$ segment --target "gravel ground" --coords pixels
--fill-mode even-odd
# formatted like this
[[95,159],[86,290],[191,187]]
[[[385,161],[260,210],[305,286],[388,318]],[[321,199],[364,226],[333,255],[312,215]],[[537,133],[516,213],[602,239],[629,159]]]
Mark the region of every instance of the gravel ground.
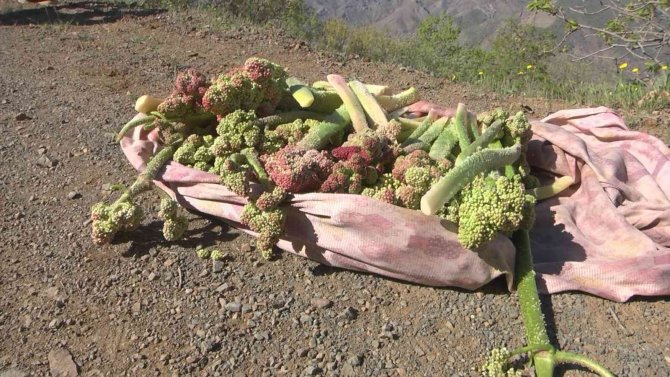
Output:
[[[510,295],[499,280],[476,292],[418,286],[375,276],[329,268],[290,254],[281,254],[277,261],[264,262],[253,249],[253,239],[217,220],[191,216],[187,239],[173,244],[163,241],[158,220],[150,215],[137,231],[117,237],[111,245],[97,247],[89,241],[89,208],[95,202],[115,198],[110,184],[131,182],[136,175],[111,137],[132,114],[133,99],[144,93],[166,94],[176,69],[191,65],[211,75],[240,63],[248,56],[260,55],[283,64],[294,74],[312,81],[334,72],[403,88],[413,84],[429,99],[449,105],[462,100],[477,111],[500,105],[529,105],[539,117],[563,106],[549,101],[473,93],[460,86],[410,70],[314,52],[305,44],[247,27],[219,30],[194,16],[89,5],[84,8],[64,7],[57,13],[27,7],[0,16],[0,237],[0,334],[0,377],[75,374],[90,376],[196,375],[201,376],[328,375],[357,376],[472,376],[489,348],[499,346],[517,347],[523,344],[523,329],[514,292]],[[670,306],[665,298],[639,299],[621,305],[577,292],[543,298],[551,333],[560,348],[590,355],[621,376],[670,376]],[[193,251],[197,245],[215,246],[228,254],[222,264],[199,260]],[[144,195],[142,206],[156,209],[156,195]],[[564,376],[589,375],[572,368]]]

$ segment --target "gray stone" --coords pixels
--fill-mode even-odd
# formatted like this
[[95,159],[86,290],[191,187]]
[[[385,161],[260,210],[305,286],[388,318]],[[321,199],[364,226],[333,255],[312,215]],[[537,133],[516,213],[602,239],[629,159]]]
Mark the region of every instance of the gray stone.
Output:
[[57,348],[50,351],[48,355],[48,359],[50,371],[52,376],[65,377],[78,377],[78,369],[70,353],[67,349],[63,348]]
[[314,307],[320,309],[324,309],[332,307],[333,303],[333,302],[327,299],[323,298],[315,298],[311,299],[310,304]]
[[15,368],[12,368],[1,371],[0,372],[0,377],[23,377],[27,376],[27,373],[19,369]]
[[226,304],[225,304],[224,308],[229,311],[234,312],[240,312],[241,310],[242,305],[240,303],[236,302],[230,302]]
[[348,363],[352,366],[358,366],[362,365],[363,361],[363,358],[359,355],[353,355],[348,361]]

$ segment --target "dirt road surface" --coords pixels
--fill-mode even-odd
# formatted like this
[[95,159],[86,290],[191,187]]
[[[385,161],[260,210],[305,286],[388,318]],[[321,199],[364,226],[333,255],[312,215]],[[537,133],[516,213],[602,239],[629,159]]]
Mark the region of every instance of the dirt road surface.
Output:
[[[186,240],[174,243],[164,242],[156,216],[150,214],[139,229],[99,248],[89,239],[89,208],[97,201],[114,199],[111,184],[132,182],[136,175],[111,137],[133,114],[134,99],[141,94],[167,95],[176,70],[191,65],[211,75],[225,70],[251,56],[263,56],[288,67],[292,74],[312,81],[334,72],[399,89],[414,85],[429,99],[451,106],[461,100],[477,111],[500,105],[530,105],[538,118],[562,106],[546,101],[473,93],[457,85],[416,72],[357,59],[343,59],[311,51],[306,44],[246,27],[218,30],[206,20],[150,10],[110,7],[93,3],[45,9],[2,0],[0,5],[17,9],[0,15],[0,315],[0,377],[77,373],[82,376],[265,376],[273,375],[474,376],[488,349],[497,346],[517,347],[523,345],[523,329],[515,298],[499,280],[474,293],[452,289],[437,289],[325,267],[293,255],[283,254],[275,261],[265,262],[252,249],[251,238],[215,220],[192,216]],[[670,305],[664,298],[638,299],[621,305],[577,292],[544,298],[551,334],[561,348],[593,356],[620,376],[670,376]],[[223,263],[214,265],[195,256],[196,245],[216,246],[229,255]],[[156,208],[156,195],[147,194],[141,204],[146,208]],[[573,368],[565,376],[589,375]]]

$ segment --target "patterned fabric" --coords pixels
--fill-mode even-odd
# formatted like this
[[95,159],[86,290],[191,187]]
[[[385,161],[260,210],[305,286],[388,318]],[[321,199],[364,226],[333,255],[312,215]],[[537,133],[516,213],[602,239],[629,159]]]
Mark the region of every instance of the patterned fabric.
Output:
[[[576,183],[559,196],[537,203],[537,223],[531,233],[532,249],[541,292],[552,293],[569,290],[580,290],[613,300],[624,301],[635,295],[670,295],[670,151],[661,141],[647,134],[628,130],[620,117],[607,108],[563,110],[533,124],[534,137],[529,146],[528,159],[534,170],[547,180],[556,176],[571,175]],[[286,205],[287,219],[285,235],[278,244],[279,248],[332,266],[373,273],[421,284],[475,289],[504,274],[511,286],[514,264],[514,247],[507,237],[500,236],[477,252],[461,247],[447,221],[357,195],[311,193],[297,195]],[[220,185],[217,175],[198,171],[171,161],[166,167],[156,184],[187,208],[218,217],[254,235],[238,223],[244,200]],[[154,133],[146,133],[139,127],[121,141],[122,148],[130,163],[140,172],[147,161],[160,147]],[[411,110],[424,113],[431,109],[431,103],[422,102]],[[449,109],[439,107],[439,111],[450,113]]]

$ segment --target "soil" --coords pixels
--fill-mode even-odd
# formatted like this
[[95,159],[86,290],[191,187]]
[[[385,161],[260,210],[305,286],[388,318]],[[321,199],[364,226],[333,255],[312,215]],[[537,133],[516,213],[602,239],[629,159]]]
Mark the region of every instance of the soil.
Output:
[[[190,65],[210,75],[224,71],[251,56],[262,56],[288,67],[291,73],[311,82],[334,72],[399,89],[416,86],[427,99],[451,106],[462,100],[475,112],[499,106],[528,106],[538,118],[567,105],[555,102],[482,93],[422,73],[352,57],[345,58],[313,51],[309,46],[276,33],[245,27],[222,28],[209,17],[89,3],[68,4],[46,8],[0,0],[5,13],[0,15],[0,253],[0,376],[41,376],[68,372],[86,376],[139,376],[150,375],[245,376],[275,375],[472,376],[481,364],[488,349],[503,345],[513,348],[523,345],[523,329],[514,293],[508,293],[502,281],[495,281],[475,293],[453,289],[437,289],[331,268],[286,253],[267,263],[254,252],[252,238],[214,219],[190,215],[190,229],[184,241],[169,243],[162,239],[160,222],[150,214],[139,229],[116,238],[110,246],[94,246],[89,239],[89,209],[95,202],[114,199],[112,183],[130,184],[136,175],[111,137],[133,114],[134,99],[143,94],[166,95],[176,70]],[[620,376],[670,376],[670,306],[664,298],[635,299],[623,305],[577,292],[542,297],[552,338],[563,349],[592,356]],[[220,266],[198,259],[193,249],[198,245],[215,246],[228,255]],[[156,209],[156,195],[143,195],[142,206]],[[575,368],[558,373],[567,376],[588,375]]]

